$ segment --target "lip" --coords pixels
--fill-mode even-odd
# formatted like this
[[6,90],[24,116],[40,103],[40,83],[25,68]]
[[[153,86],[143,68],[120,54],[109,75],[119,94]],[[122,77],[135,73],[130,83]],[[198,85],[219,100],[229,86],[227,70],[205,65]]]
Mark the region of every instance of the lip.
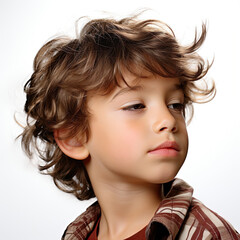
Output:
[[176,156],[180,150],[180,148],[178,144],[174,141],[166,141],[155,148],[149,151],[148,153],[153,154],[165,156]]

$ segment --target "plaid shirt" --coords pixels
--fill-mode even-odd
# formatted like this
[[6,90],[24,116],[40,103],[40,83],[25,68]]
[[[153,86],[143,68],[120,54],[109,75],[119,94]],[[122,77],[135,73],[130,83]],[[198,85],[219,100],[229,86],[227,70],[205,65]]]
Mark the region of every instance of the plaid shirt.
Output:
[[[164,184],[165,197],[162,201],[158,209],[146,229],[146,240],[168,240],[175,239],[184,240],[191,239],[198,240],[202,239],[207,240],[211,239],[218,240],[236,240],[240,239],[240,235],[236,232],[232,226],[221,217],[209,209],[196,199],[192,197],[193,189],[186,183],[182,180],[176,179],[171,182]],[[100,216],[100,205],[96,202],[87,209],[87,210],[68,226],[61,240],[83,240],[87,239]]]

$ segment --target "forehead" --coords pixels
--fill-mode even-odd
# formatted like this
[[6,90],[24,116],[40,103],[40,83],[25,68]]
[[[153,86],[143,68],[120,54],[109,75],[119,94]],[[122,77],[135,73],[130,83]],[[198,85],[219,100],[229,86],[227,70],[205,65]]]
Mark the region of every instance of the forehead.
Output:
[[137,74],[131,72],[127,70],[122,71],[121,73],[121,77],[118,78],[119,87],[116,87],[115,90],[118,88],[132,88],[136,89],[141,87],[141,86],[145,87],[144,86],[148,85],[148,80],[153,79],[157,80],[162,86],[168,90],[178,90],[182,89],[181,81],[177,78],[169,78],[160,76],[156,74],[154,74],[146,70],[142,69],[140,69]]
[[154,74],[147,70],[143,68],[139,68],[135,67],[130,70],[129,70],[125,68],[121,68],[121,69],[115,77],[115,81],[113,80],[112,84],[107,90],[99,88],[96,90],[89,91],[87,95],[88,96],[88,100],[93,97],[96,96],[100,96],[111,97],[117,95],[121,94],[130,90],[143,90],[147,88],[147,86],[150,91],[150,89],[154,90],[154,85],[150,84],[153,82],[149,80],[151,80],[155,79],[161,86],[161,88],[170,91],[182,90],[183,88],[179,79],[177,78],[170,78],[159,76],[161,75]]

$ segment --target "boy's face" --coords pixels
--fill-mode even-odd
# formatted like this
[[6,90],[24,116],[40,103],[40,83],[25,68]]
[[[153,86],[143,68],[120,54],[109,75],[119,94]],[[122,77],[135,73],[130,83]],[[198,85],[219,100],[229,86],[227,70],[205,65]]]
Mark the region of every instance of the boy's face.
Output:
[[117,87],[111,94],[106,96],[94,95],[90,96],[88,100],[88,106],[91,114],[90,121],[90,136],[89,141],[85,144],[90,154],[90,158],[85,163],[90,178],[93,176],[104,181],[113,182],[157,183],[162,183],[167,182],[173,179],[181,167],[186,157],[188,145],[188,139],[185,121],[183,115],[183,108],[184,96],[177,79],[166,79],[161,77],[148,74],[147,78],[138,79],[126,70],[123,74],[126,81],[134,89],[130,89],[123,82],[121,87]]

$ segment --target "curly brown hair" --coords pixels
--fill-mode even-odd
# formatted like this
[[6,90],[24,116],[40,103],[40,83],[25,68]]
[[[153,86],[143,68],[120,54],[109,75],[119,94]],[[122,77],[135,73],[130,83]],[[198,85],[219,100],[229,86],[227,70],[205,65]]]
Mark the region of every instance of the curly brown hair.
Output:
[[[61,151],[54,139],[54,130],[67,129],[68,137],[85,134],[89,138],[90,131],[88,122],[89,118],[86,97],[89,91],[96,91],[107,95],[119,84],[118,80],[123,68],[137,75],[137,69],[142,68],[154,74],[170,78],[176,78],[180,80],[185,97],[185,105],[190,111],[190,118],[193,112],[192,103],[196,102],[207,101],[215,95],[215,83],[209,88],[206,83],[204,89],[196,85],[196,80],[203,80],[211,65],[208,61],[204,61],[196,52],[205,40],[206,34],[206,25],[202,23],[202,30],[200,36],[196,33],[194,41],[189,46],[183,46],[179,44],[171,28],[158,20],[140,20],[135,16],[119,20],[109,19],[98,19],[87,22],[78,36],[74,39],[63,37],[56,38],[46,43],[39,51],[34,60],[34,71],[31,77],[24,86],[27,98],[24,109],[27,115],[27,125],[21,135],[23,148],[30,158],[35,150],[44,163],[38,165],[41,172],[52,176],[57,187],[66,192],[74,194],[78,199],[83,200],[89,199],[95,196],[87,173],[83,163],[67,156]],[[133,68],[130,66],[138,66]]]

